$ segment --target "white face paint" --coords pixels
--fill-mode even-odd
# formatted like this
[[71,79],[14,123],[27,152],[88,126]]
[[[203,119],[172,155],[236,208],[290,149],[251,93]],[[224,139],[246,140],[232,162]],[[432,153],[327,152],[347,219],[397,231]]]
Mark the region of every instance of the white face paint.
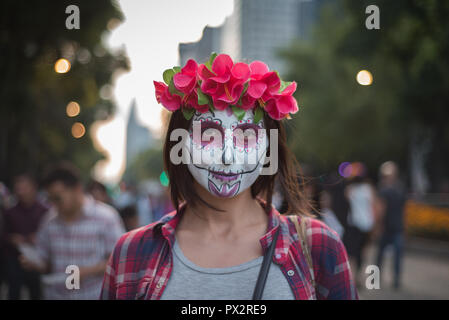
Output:
[[263,118],[258,123],[254,123],[254,115],[252,111],[248,110],[242,120],[238,120],[229,106],[226,110],[203,113],[194,113],[192,125],[189,131],[190,136],[187,140],[191,151],[191,161],[188,165],[189,170],[197,182],[212,194],[218,197],[233,197],[250,187],[255,182],[261,171],[264,163],[268,144]]

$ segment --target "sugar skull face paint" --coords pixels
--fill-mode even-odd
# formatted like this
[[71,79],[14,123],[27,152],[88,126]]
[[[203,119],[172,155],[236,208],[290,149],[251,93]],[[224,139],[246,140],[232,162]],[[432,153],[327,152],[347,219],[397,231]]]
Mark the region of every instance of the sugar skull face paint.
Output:
[[238,120],[229,107],[227,110],[194,114],[187,142],[190,146],[191,161],[188,165],[189,170],[197,182],[215,196],[229,198],[235,196],[251,186],[260,174],[265,160],[268,143],[263,118],[258,123],[254,123],[254,115],[251,110],[247,111],[242,119]]

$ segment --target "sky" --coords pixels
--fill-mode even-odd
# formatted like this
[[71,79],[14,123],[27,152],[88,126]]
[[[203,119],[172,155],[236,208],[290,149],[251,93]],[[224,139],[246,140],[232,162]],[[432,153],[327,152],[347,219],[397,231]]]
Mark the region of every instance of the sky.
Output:
[[178,43],[183,42],[194,42],[200,40],[205,25],[214,26],[221,25],[224,21],[233,11],[233,0],[175,0],[153,1],[122,0],[118,2],[126,20],[113,30],[108,37],[104,39],[105,44],[113,50],[124,46],[130,61],[131,67],[130,72],[118,75],[114,81],[113,99],[116,103],[117,111],[112,118],[102,122],[95,123],[92,127],[91,133],[96,148],[105,154],[106,160],[99,161],[94,168],[94,174],[97,179],[106,183],[117,183],[124,170],[125,162],[126,125],[132,100],[136,98],[138,120],[144,125],[148,127],[156,137],[160,134],[161,124],[160,113],[162,108],[156,101],[154,91],[153,80],[162,81],[162,74],[164,70],[179,64]]

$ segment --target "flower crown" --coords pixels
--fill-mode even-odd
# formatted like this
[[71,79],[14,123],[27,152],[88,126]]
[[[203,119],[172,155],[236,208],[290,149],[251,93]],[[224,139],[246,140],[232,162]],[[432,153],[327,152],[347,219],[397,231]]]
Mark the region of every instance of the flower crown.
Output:
[[224,110],[230,105],[233,112],[240,121],[244,117],[245,111],[252,109],[255,116],[254,122],[258,122],[263,117],[263,109],[272,119],[279,120],[284,118],[291,119],[290,115],[298,111],[297,101],[293,96],[297,86],[295,82],[283,82],[276,71],[270,71],[267,65],[259,60],[248,64],[240,62],[234,63],[229,55],[212,53],[209,60],[203,64],[198,65],[195,60],[190,59],[182,69],[178,66],[164,71],[163,78],[165,83],[154,81],[155,90],[157,102],[161,104],[170,111],[175,111],[181,108],[185,118],[189,121],[195,111],[204,113],[210,110]]

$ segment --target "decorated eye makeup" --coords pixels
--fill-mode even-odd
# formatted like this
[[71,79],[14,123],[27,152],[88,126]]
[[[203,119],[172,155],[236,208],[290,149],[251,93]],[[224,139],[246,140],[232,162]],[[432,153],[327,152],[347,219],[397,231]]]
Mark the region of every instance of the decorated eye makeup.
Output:
[[219,148],[223,147],[223,142],[225,134],[223,128],[218,120],[210,119],[199,119],[201,126],[200,137],[193,136],[193,140],[195,144],[210,148],[210,147]]
[[258,136],[260,127],[253,123],[243,123],[236,126],[233,131],[233,142],[235,147],[242,148],[253,148],[257,145],[258,141]]

